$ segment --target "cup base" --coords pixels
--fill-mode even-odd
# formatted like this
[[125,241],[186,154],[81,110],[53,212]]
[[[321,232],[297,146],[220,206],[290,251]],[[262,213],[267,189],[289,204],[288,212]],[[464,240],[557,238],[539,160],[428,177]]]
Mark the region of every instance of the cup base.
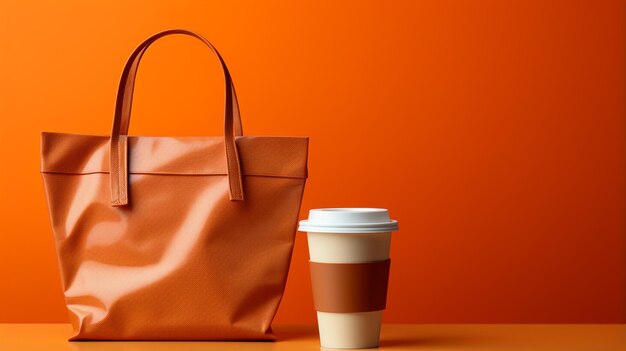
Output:
[[317,312],[321,346],[325,348],[352,349],[355,348],[374,348],[379,346],[382,311],[378,311],[351,313],[341,313]]

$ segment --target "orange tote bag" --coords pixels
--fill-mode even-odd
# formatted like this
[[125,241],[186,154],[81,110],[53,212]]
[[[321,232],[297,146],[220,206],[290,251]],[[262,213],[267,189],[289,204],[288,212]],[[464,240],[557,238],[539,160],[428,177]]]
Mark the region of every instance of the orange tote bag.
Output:
[[[43,132],[41,138],[41,169],[67,306],[74,332],[70,340],[275,340],[270,325],[282,298],[288,272],[299,211],[307,174],[308,139],[304,137],[261,137],[243,136],[238,104],[230,74],[221,56],[208,41],[196,33],[178,29],[157,33],[137,47],[126,62],[119,85],[111,134],[102,136]],[[197,38],[209,47],[219,60],[224,73],[226,94],[223,137],[156,137],[128,136],[133,87],[139,62],[148,47],[157,39],[173,33]]]

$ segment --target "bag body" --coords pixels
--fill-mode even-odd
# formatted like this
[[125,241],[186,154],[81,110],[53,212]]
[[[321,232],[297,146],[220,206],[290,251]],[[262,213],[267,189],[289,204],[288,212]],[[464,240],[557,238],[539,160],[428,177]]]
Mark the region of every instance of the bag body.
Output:
[[[68,311],[75,333],[69,340],[274,340],[271,324],[283,294],[290,263],[300,205],[307,175],[308,138],[302,137],[243,137],[237,101],[230,75],[221,57],[208,41],[195,33],[183,30],[169,30],[150,37],[132,53],[122,73],[111,136],[97,136],[43,132],[41,142],[41,170]],[[221,137],[143,137],[127,136],[134,79],[139,61],[148,46],[158,38],[171,34],[183,34],[198,38],[210,47],[218,57],[224,69],[226,88],[225,136]]]

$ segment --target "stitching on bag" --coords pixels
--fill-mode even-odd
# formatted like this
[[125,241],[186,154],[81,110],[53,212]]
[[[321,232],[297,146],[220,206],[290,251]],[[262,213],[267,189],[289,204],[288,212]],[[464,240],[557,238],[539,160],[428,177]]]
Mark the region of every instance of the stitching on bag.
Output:
[[[130,172],[127,174],[136,175],[143,175],[166,176],[229,176],[225,173],[181,173],[149,172]],[[71,175],[82,175],[105,174],[110,174],[110,172],[104,171],[76,172],[50,171],[40,171],[41,174],[48,174]],[[302,179],[306,179],[308,176],[294,176],[271,174],[257,173],[252,174],[242,174],[242,177],[268,177],[281,178]]]

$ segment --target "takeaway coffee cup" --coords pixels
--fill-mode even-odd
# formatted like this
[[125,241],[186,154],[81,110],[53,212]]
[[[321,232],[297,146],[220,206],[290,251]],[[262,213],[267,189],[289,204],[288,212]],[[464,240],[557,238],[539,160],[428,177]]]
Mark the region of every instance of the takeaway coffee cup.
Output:
[[314,302],[317,314],[321,346],[328,348],[366,348],[377,347],[379,343],[382,312],[385,308],[389,269],[390,265],[389,255],[391,232],[398,230],[397,220],[390,220],[387,209],[367,208],[327,208],[310,210],[308,220],[300,221],[299,230],[307,233]]

